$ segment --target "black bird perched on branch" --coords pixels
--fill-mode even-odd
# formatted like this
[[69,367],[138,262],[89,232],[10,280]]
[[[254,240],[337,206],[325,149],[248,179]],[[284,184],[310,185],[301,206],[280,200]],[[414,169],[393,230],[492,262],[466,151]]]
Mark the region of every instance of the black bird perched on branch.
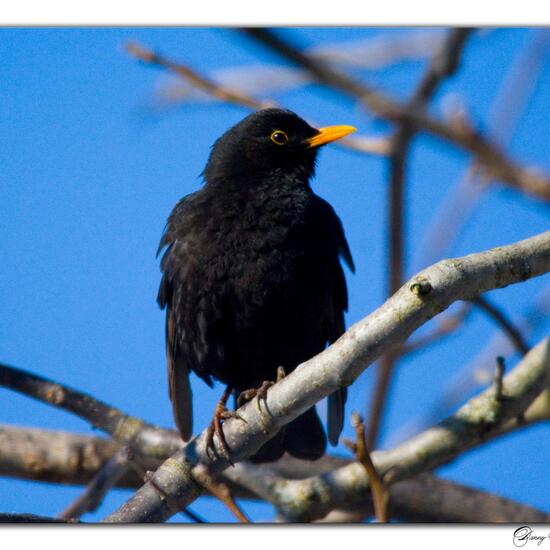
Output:
[[[192,432],[192,397],[188,378],[191,370],[212,387],[212,377],[228,386],[218,405],[210,428],[208,445],[212,448],[214,432],[226,457],[229,453],[221,427],[221,420],[233,415],[224,408],[230,393],[262,397],[282,366],[289,371],[321,351],[344,332],[344,312],[347,308],[347,288],[339,257],[353,270],[353,262],[341,223],[331,206],[312,191],[309,180],[313,176],[318,147],[351,133],[355,128],[346,125],[315,129],[291,111],[267,108],[251,114],[220,137],[214,145],[204,173],[205,187],[181,199],[169,217],[158,251],[166,247],[161,263],[163,275],[158,296],[158,304],[166,310],[166,341],[169,387],[175,421],[183,439],[188,441]],[[317,459],[325,453],[326,437],[315,409],[311,408],[289,424],[261,448],[252,460],[261,462],[277,460],[285,451],[302,459]],[[342,430],[346,390],[340,390],[328,398],[328,438],[334,446]]]

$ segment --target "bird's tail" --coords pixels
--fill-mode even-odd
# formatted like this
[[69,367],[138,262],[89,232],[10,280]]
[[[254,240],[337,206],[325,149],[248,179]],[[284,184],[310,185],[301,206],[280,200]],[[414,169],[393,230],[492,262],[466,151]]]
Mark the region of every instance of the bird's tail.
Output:
[[327,441],[326,436],[314,406],[299,417],[290,423],[275,436],[264,445],[250,460],[257,463],[270,462],[277,460],[283,455],[285,451],[297,458],[307,460],[316,460],[323,456],[325,452]]

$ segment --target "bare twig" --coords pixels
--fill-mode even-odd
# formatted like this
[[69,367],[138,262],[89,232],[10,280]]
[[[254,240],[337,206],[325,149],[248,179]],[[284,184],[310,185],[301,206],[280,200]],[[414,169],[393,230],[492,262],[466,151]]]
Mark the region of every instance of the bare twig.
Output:
[[507,317],[500,309],[489,301],[487,297],[478,296],[472,300],[472,303],[482,310],[487,314],[501,327],[503,331],[514,345],[520,354],[524,355],[528,352],[529,348],[520,331]]
[[545,201],[550,201],[550,180],[545,176],[517,165],[483,135],[464,121],[460,124],[446,124],[433,119],[423,110],[410,110],[407,105],[401,105],[388,97],[328,65],[305,54],[275,32],[260,28],[243,29],[245,33],[291,62],[305,69],[320,83],[362,102],[376,114],[393,122],[401,122],[406,121],[420,130],[426,131],[465,150],[473,155],[491,176],[513,187]]
[[400,357],[412,354],[445,337],[452,333],[459,328],[469,315],[472,309],[471,304],[466,302],[462,304],[460,308],[455,313],[443,316],[438,321],[434,329],[425,335],[419,336],[410,341],[406,342],[401,348],[400,353]]
[[[471,362],[467,364],[456,380],[456,390],[451,390],[444,399],[451,407],[456,406],[457,402],[453,397],[456,392],[464,394],[464,391],[469,392],[481,384],[487,384],[493,370],[495,356],[501,355],[507,357],[513,355],[517,350],[509,336],[499,329]],[[525,336],[530,336],[544,329],[550,319],[550,286],[547,286],[535,299],[533,304],[528,305],[521,314],[513,319],[513,323]],[[468,388],[463,387],[466,379],[470,380],[475,384]]]
[[384,68],[405,61],[427,58],[444,43],[445,37],[443,29],[429,29],[428,31],[420,29],[404,29],[398,34],[383,34],[350,42],[315,45],[307,50],[311,56],[328,63],[371,70]]
[[0,513],[0,524],[19,524],[40,523],[38,524],[51,523],[64,524],[71,523],[81,523],[75,520],[69,520],[45,516],[30,514]]
[[129,447],[123,446],[104,464],[88,485],[84,493],[59,514],[59,519],[78,519],[85,513],[95,511],[100,505],[108,491],[116,484],[129,468],[132,457],[132,452]]
[[390,517],[390,492],[382,477],[380,476],[371,459],[370,452],[367,445],[363,420],[357,412],[352,415],[352,422],[356,432],[356,442],[345,441],[346,444],[354,453],[358,462],[363,465],[368,477],[374,504],[375,515],[378,522],[385,523],[389,521]]
[[129,54],[145,63],[159,66],[167,69],[182,77],[198,88],[218,99],[224,101],[247,107],[254,110],[267,108],[273,105],[269,102],[259,101],[245,94],[240,93],[239,91],[221,87],[216,83],[187,66],[175,62],[136,43],[132,42],[127,44],[126,48]]
[[497,367],[495,371],[495,374],[493,382],[494,392],[495,399],[498,401],[502,399],[503,394],[502,389],[503,391],[503,379],[505,371],[505,363],[504,358],[499,356],[497,359]]
[[[405,237],[405,174],[410,145],[417,128],[407,120],[403,120],[398,126],[393,137],[393,149],[390,159],[389,228],[388,295],[393,294],[401,285],[404,279]],[[435,53],[429,66],[413,94],[408,106],[411,111],[423,109],[445,79],[457,70],[466,39],[473,29],[459,28],[450,31],[447,38],[439,51]],[[393,370],[399,357],[399,350],[392,350],[383,356],[376,372],[376,382],[372,392],[367,441],[370,448],[374,448],[380,428]]]
[[[447,415],[464,401],[464,396],[470,394],[478,388],[489,384],[494,372],[494,358],[500,355],[507,357],[513,355],[516,349],[509,337],[500,330],[498,330],[483,349],[451,379],[447,387],[443,389],[434,402],[425,413],[408,422],[400,429],[392,433],[388,444],[393,445],[432,425]],[[550,287],[546,287],[535,300],[534,304],[528,306],[513,322],[525,336],[531,336],[542,329],[548,321],[550,312]]]
[[467,37],[476,29],[470,28],[462,27],[453,29],[449,32],[445,40],[432,58],[428,68],[416,89],[411,102],[411,106],[424,104],[431,99],[444,80],[454,74],[458,68]]
[[[248,403],[238,410],[247,423],[230,419],[224,424],[224,434],[232,453],[232,460],[236,463],[252,455],[283,426],[303,413],[321,399],[348,385],[386,350],[403,343],[413,331],[456,301],[468,299],[495,288],[500,288],[550,271],[550,231],[524,241],[462,258],[442,261],[415,276],[375,312],[354,325],[331,346],[303,364],[267,391],[266,403],[270,417],[259,414],[255,403]],[[155,487],[161,487],[164,492],[176,499],[180,507],[184,508],[201,494],[202,490],[192,476],[193,467],[199,462],[206,464],[214,476],[229,466],[228,461],[219,455],[211,458],[206,451],[206,433],[203,432],[159,467],[151,479],[126,503],[105,520],[111,522],[163,521],[175,512]],[[417,287],[423,291],[414,292]],[[482,437],[476,431],[476,438]]]
[[[372,37],[341,42],[316,44],[306,50],[311,56],[332,64],[363,69],[378,70],[392,65],[428,57],[438,48],[445,38],[443,29],[404,29],[397,33],[382,33]],[[270,94],[304,86],[311,82],[310,76],[302,69],[262,63],[226,67],[212,70],[209,78],[224,87],[231,89],[235,88],[241,93],[248,95]],[[184,80],[179,80],[167,83],[162,89],[162,99],[172,104],[190,100],[199,100],[212,98],[207,94],[202,92]]]
[[[145,63],[164,68],[175,73],[200,90],[219,100],[239,106],[255,110],[278,106],[277,102],[270,100],[258,100],[251,96],[235,89],[231,89],[213,81],[197,71],[181,63],[177,63],[136,43],[129,43],[126,50],[134,57]],[[389,142],[387,138],[382,137],[348,136],[338,142],[338,144],[358,152],[379,155],[386,155],[389,150]]]
[[203,465],[194,468],[193,475],[208,492],[217,498],[227,506],[227,507],[241,523],[250,523],[250,521],[234,500],[230,490],[226,484],[222,482],[214,480],[207,467]]
[[184,509],[181,513],[190,519],[195,523],[204,524],[208,523],[205,519],[196,513],[189,508]]
[[[530,96],[535,88],[548,54],[548,48],[550,33],[548,29],[533,30],[533,36],[524,49],[516,56],[501,85],[491,108],[486,125],[488,134],[503,147],[508,144],[521,117]],[[458,237],[461,229],[486,191],[490,188],[486,179],[482,178],[474,163],[469,166],[456,184],[452,186],[435,218],[423,240],[415,263],[419,268],[437,261],[449,254],[452,245]]]

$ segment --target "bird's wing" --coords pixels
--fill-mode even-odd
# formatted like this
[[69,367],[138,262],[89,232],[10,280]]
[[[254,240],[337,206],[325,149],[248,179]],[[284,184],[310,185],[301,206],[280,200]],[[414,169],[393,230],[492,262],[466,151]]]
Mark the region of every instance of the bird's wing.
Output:
[[174,313],[168,308],[166,315],[166,350],[169,390],[169,394],[172,404],[173,416],[178,430],[183,440],[188,441],[192,434],[193,422],[192,393],[189,378],[189,370],[185,362],[178,359]]
[[[328,329],[327,340],[329,344],[337,340],[345,331],[344,314],[348,307],[348,299],[347,288],[344,273],[340,262],[337,258],[333,267],[332,291],[331,296],[332,306],[327,312],[326,324]],[[355,269],[353,259],[345,235],[342,224],[331,205],[320,198],[320,203],[323,218],[327,232],[326,237],[327,245],[335,248],[338,256],[342,258],[353,273]],[[345,405],[347,398],[347,388],[342,388],[329,396],[327,406],[327,429],[329,441],[333,446],[337,445],[339,437],[342,431],[344,422]]]
[[192,194],[178,203],[169,218],[158,249],[157,255],[166,247],[161,262],[161,269],[163,274],[158,293],[157,301],[162,309],[166,308],[166,350],[168,377],[169,395],[172,403],[173,415],[178,429],[184,441],[189,440],[192,434],[193,421],[192,400],[192,394],[189,379],[193,358],[187,346],[181,346],[185,341],[185,329],[181,327],[185,317],[186,303],[186,280],[188,276],[188,259],[186,255],[185,231],[186,219]]

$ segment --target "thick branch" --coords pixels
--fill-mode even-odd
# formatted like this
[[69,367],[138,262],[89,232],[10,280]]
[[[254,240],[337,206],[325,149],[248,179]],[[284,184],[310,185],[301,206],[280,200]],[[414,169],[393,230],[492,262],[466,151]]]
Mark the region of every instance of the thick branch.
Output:
[[392,488],[392,501],[394,505],[394,511],[398,516],[406,514],[409,522],[439,522],[470,523],[481,522],[488,523],[507,522],[550,522],[550,514],[496,495],[447,481],[428,474],[423,474],[413,479],[395,484]]
[[0,385],[77,415],[89,422],[95,427],[108,433],[119,442],[129,444],[140,452],[146,455],[163,457],[174,452],[183,445],[175,431],[172,439],[167,438],[163,430],[136,417],[131,416],[87,394],[34,374],[5,364],[0,364]]
[[[88,484],[97,474],[103,465],[116,452],[117,444],[110,440],[98,437],[38,429],[1,425],[0,430],[0,476],[74,485]],[[548,515],[524,505],[481,491],[440,479],[433,475],[423,474],[414,479],[398,482],[391,487],[394,517],[405,521],[434,522],[525,522],[548,521]],[[287,456],[275,463],[260,465],[242,463],[226,471],[222,478],[230,487],[233,494],[239,498],[256,499],[262,492],[261,488],[255,492],[250,489],[254,484],[254,480],[261,480],[263,488],[270,474],[282,479],[299,479],[327,473],[332,470],[351,464],[350,460],[327,455],[316,462],[303,461]],[[526,411],[522,422],[510,421],[501,433],[550,419],[550,390],[540,395]],[[373,514],[370,498],[352,503],[351,508],[343,506],[327,516],[326,521],[339,521],[345,518],[347,522],[360,521]],[[132,470],[116,483],[116,487],[139,489],[144,479]],[[140,456],[137,460],[142,469],[153,471],[161,464],[160,460]],[[466,499],[475,500],[476,506],[470,507],[461,505]],[[170,438],[173,432],[167,431]]]
[[[243,420],[231,419],[224,424],[225,438],[229,445],[235,463],[252,455],[284,425],[296,418],[321,399],[348,385],[385,351],[401,344],[413,331],[457,300],[466,300],[487,291],[531,278],[550,271],[550,232],[507,246],[457,259],[444,260],[416,275],[379,309],[353,326],[333,345],[300,366],[269,390],[265,403],[269,418],[259,412],[255,402],[248,403],[238,411]],[[193,465],[202,462],[215,474],[230,466],[222,456],[209,457],[205,450],[205,431],[165,462],[145,485],[126,504],[106,519],[113,522],[133,522],[164,521],[176,512],[163,495],[167,495],[183,509],[202,493],[200,486],[193,478]]]
[[59,516],[62,519],[78,519],[85,513],[95,511],[99,506],[108,492],[124,475],[130,469],[132,457],[132,451],[127,447],[120,447],[115,453],[100,469],[88,485],[83,493],[65,509]]
[[[452,460],[466,450],[500,434],[507,427],[511,427],[535,399],[542,389],[550,383],[550,339],[546,339],[528,353],[522,361],[503,381],[503,392],[501,398],[496,398],[494,388],[490,388],[461,407],[454,415],[390,451],[373,453],[373,461],[379,473],[385,475],[385,482],[391,484],[433,469]],[[321,476],[311,477],[307,479],[281,482],[277,480],[270,484],[269,491],[272,501],[283,516],[295,521],[309,521],[324,517],[329,511],[342,505],[348,506],[355,501],[365,498],[368,493],[368,477],[361,465],[354,463]]]
[[[0,425],[0,476],[56,483],[76,485],[84,485],[89,483],[120,447],[114,440],[60,431],[51,431],[34,428]],[[144,479],[131,469],[116,483],[116,487],[140,487]],[[169,454],[155,458],[141,454],[134,458],[143,470],[154,470]],[[171,439],[174,432],[166,430],[166,438]],[[168,452],[169,445],[162,447]]]
[[[86,485],[93,479],[104,464],[116,453],[119,445],[110,439],[73,433],[7,425],[0,425],[0,476],[6,477],[72,485]],[[279,476],[290,479],[298,479],[327,472],[352,462],[346,459],[326,455],[321,459],[314,462],[300,460],[287,456],[275,463],[255,467],[272,471]],[[530,426],[538,422],[550,420],[550,390],[544,390],[529,407],[520,419],[514,419],[505,424],[499,431],[499,435]],[[241,497],[254,499],[254,494],[239,486],[238,466],[226,471],[227,475],[224,479],[232,484],[232,488]],[[139,488],[144,480],[133,470],[128,472],[117,482],[116,486],[126,488]],[[142,455],[135,458],[142,470],[154,471],[167,456],[154,458]],[[174,433],[170,430],[165,430],[166,436],[170,441]]]
[[[392,506],[392,515],[409,523],[550,523],[550,514],[497,495],[448,481],[439,478],[430,474],[422,474],[413,479],[399,482],[390,487]],[[345,523],[360,522],[372,516],[373,511],[367,499],[333,511],[320,521],[332,523]]]

